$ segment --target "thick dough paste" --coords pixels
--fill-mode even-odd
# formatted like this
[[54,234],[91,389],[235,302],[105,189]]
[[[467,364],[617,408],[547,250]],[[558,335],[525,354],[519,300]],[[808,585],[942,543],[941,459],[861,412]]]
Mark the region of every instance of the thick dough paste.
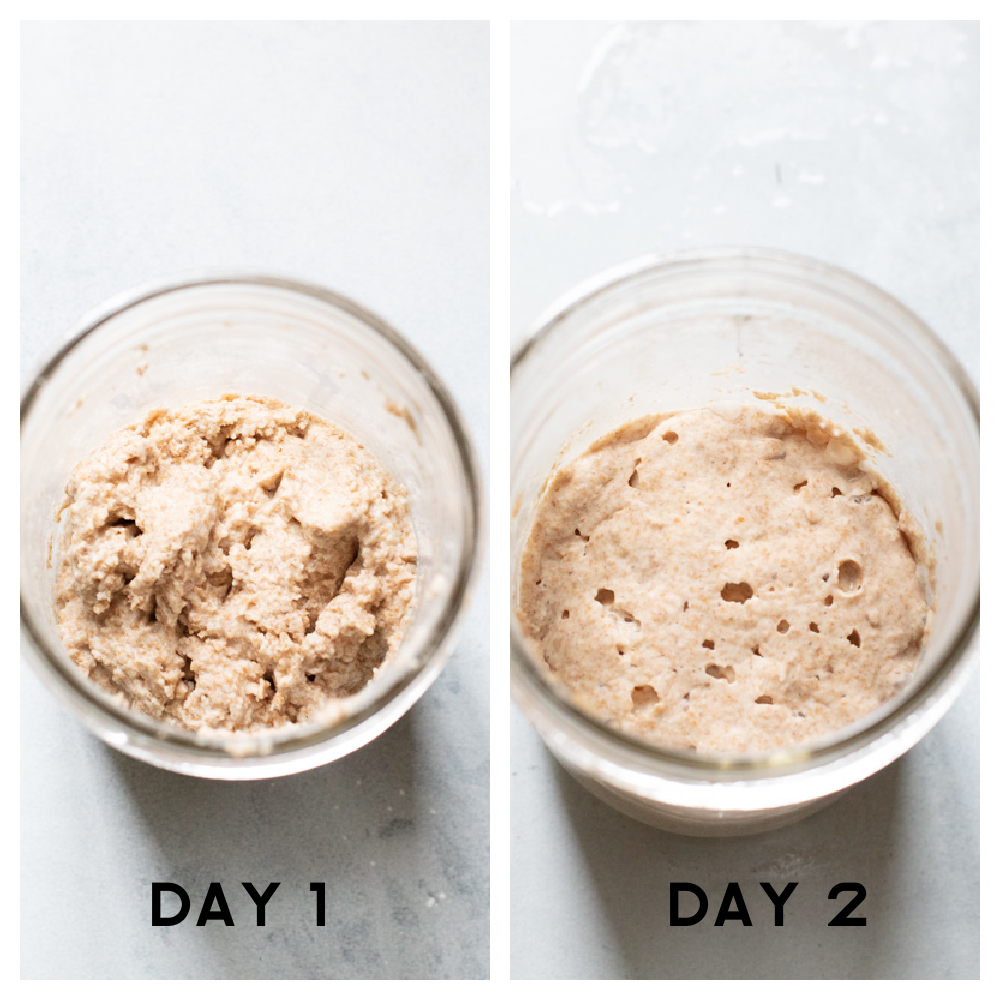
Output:
[[928,623],[925,571],[913,554],[921,551],[914,527],[883,480],[860,467],[861,454],[849,437],[810,415],[781,414],[738,405],[647,417],[616,430],[553,474],[539,502],[520,568],[519,615],[530,644],[581,706],[609,723],[668,747],[715,751],[759,751],[815,739],[870,713],[900,688],[915,666]]
[[404,491],[357,441],[315,416],[272,399],[231,395],[172,411],[158,410],[119,432],[75,468],[66,490],[56,594],[60,633],[71,657],[91,679],[147,715],[192,728],[250,730],[306,721],[326,702],[359,691],[400,644],[415,588],[416,547]]

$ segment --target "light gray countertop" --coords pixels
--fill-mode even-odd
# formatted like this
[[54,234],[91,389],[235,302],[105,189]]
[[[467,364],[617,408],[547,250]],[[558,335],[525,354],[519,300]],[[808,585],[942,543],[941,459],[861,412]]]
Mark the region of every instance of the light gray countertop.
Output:
[[[485,477],[487,467],[489,274],[488,27],[485,23],[109,22],[30,22],[22,28],[22,377],[29,376],[82,314],[112,295],[149,280],[207,267],[260,269],[312,280],[347,294],[384,316],[418,346],[453,392],[471,431]],[[97,742],[61,709],[21,661],[21,975],[25,978],[482,978],[488,974],[489,770],[487,607],[485,579],[481,578],[452,657],[426,696],[387,733],[346,759],[301,775],[263,782],[227,784],[182,777],[131,760]],[[178,882],[191,892],[193,915],[178,927],[150,927],[151,882]],[[210,881],[222,883],[236,926],[194,924]],[[242,882],[282,882],[260,929]],[[316,928],[311,880],[327,883],[327,926]]]
[[[515,22],[512,28],[512,323],[515,340],[547,304],[593,273],[645,253],[712,245],[755,245],[800,252],[844,267],[887,289],[931,325],[978,383],[979,179],[978,31],[975,23],[666,22],[641,24]],[[599,802],[562,771],[515,707],[511,732],[511,978],[977,978],[979,974],[979,697],[975,671],[972,681],[939,725],[910,753],[811,818],[782,830],[743,839],[702,840],[666,834],[632,821]],[[706,890],[713,916],[728,882],[740,882],[754,925],[669,927],[669,883],[692,882]],[[857,880],[867,887],[865,928],[829,928],[831,886]],[[756,883],[799,881],[781,928],[772,927],[772,907]]]

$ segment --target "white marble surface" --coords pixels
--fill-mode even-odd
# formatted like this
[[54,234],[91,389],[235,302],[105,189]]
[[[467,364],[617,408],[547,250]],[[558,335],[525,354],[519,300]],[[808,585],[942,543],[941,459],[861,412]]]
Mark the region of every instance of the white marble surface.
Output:
[[[41,22],[22,28],[22,378],[27,377],[85,311],[137,283],[201,267],[257,268],[314,280],[350,295],[383,315],[422,349],[458,399],[486,472],[488,420],[488,25],[481,23]],[[488,975],[488,670],[486,585],[482,578],[455,652],[438,681],[409,714],[375,742],[340,762],[302,775],[261,783],[225,784],[180,777],[130,760],[98,743],[60,708],[21,663],[21,975],[25,978],[480,978]],[[197,909],[210,881],[222,882],[237,925],[150,927],[150,882],[177,881],[192,891]],[[259,929],[241,881],[282,883]],[[327,927],[315,928],[310,880],[327,883]]]
[[[902,299],[935,329],[978,383],[978,119],[978,35],[975,23],[514,23],[512,30],[512,319],[515,339],[550,301],[600,269],[651,251],[724,244],[769,246],[811,255],[853,270]],[[511,974],[513,978],[977,978],[979,974],[979,701],[976,674],[954,707],[917,748],[816,816],[780,831],[744,839],[701,840],[664,834],[621,816],[586,793],[556,765],[516,707],[511,714]],[[669,882],[692,881],[707,890],[713,915],[728,881],[739,881],[755,925],[668,927]],[[866,928],[829,928],[832,884],[858,880],[867,887]],[[783,928],[768,927],[770,907],[756,882],[799,880]]]

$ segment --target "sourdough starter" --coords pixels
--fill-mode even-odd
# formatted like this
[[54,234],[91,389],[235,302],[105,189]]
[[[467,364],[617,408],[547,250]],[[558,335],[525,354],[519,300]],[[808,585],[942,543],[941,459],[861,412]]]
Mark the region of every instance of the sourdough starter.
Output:
[[137,710],[191,728],[256,729],[306,721],[322,704],[359,691],[400,644],[414,590],[416,549],[404,491],[358,442],[315,416],[271,399],[231,395],[173,411],[158,410],[116,434],[76,467],[67,486],[57,588],[58,621],[62,638],[73,660],[93,680]]
[[861,454],[850,438],[813,415],[735,407],[697,410],[650,417],[623,426],[552,475],[540,500],[521,562],[519,617],[535,651],[580,706],[613,725],[666,746],[707,751],[754,751],[812,740],[860,718],[891,697],[912,673],[928,623],[925,570],[913,553],[922,551],[915,527],[886,484],[861,466]]

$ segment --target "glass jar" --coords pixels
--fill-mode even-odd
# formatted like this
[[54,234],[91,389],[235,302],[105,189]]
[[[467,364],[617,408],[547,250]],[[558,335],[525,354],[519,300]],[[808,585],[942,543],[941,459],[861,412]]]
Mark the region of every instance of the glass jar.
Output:
[[933,624],[910,684],[876,712],[820,741],[764,753],[722,754],[663,749],[616,731],[579,710],[547,681],[511,614],[512,695],[556,758],[584,785],[614,808],[660,828],[695,835],[745,834],[771,829],[808,814],[898,757],[928,732],[954,700],[971,667],[965,652],[978,627],[979,561],[978,396],[951,353],[919,318],[881,290],[838,268],[787,253],[750,249],[720,249],[641,258],[586,282],[553,307],[514,356],[511,373],[511,610],[517,607],[521,554],[533,521],[535,503],[553,469],[575,458],[597,439],[634,417],[728,402],[761,405],[759,394],[794,399],[845,428],[872,432],[871,445],[859,440],[869,462],[894,489],[922,531],[936,564]]
[[[146,286],[108,302],[85,318],[30,386],[21,406],[21,619],[25,650],[32,667],[72,713],[107,743],[135,757],[181,773],[227,779],[259,779],[301,771],[341,757],[379,735],[408,710],[438,675],[451,649],[481,554],[482,515],[479,479],[472,446],[451,396],[419,353],[386,322],[345,297],[310,284],[265,275],[203,276]],[[247,734],[218,731],[192,732],[125,708],[86,678],[68,656],[59,637],[54,602],[59,526],[54,519],[73,467],[117,429],[138,421],[149,409],[180,407],[227,392],[268,396],[309,411],[352,434],[406,488],[418,549],[415,607],[399,652],[362,691],[339,704],[334,719]]]

